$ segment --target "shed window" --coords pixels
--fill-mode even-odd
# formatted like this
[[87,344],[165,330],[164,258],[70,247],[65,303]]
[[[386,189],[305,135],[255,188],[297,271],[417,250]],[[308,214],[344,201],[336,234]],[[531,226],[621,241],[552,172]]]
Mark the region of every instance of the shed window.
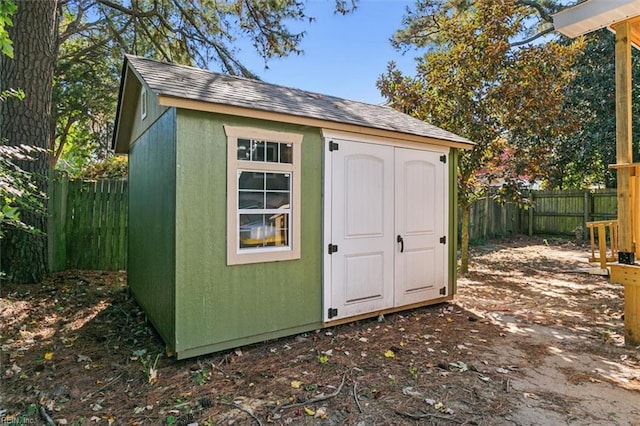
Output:
[[296,259],[300,257],[300,164],[302,135],[270,131],[252,128],[225,126],[227,137],[227,161],[228,165],[227,190],[227,265]]

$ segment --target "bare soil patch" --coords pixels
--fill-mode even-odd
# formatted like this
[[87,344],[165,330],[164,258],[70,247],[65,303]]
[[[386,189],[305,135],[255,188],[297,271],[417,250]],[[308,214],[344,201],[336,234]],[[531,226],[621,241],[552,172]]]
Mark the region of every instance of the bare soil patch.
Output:
[[4,285],[0,290],[1,351],[0,418],[3,423],[102,425],[324,424],[547,425],[640,425],[640,350],[623,346],[623,289],[602,277],[576,272],[587,267],[587,249],[564,240],[525,238],[495,241],[473,249],[472,273],[458,279],[458,295],[453,302],[347,324],[184,361],[164,357],[164,345],[127,292],[125,273],[70,271],[52,276],[40,285]]

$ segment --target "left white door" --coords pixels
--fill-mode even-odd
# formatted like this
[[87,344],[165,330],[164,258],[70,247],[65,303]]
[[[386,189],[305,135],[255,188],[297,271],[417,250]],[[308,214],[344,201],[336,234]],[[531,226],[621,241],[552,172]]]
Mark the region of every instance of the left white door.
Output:
[[333,320],[381,310],[393,307],[394,255],[394,151],[394,147],[349,141],[339,144],[339,149],[331,152],[331,244],[337,246],[337,252],[331,255],[330,306],[335,312],[328,317]]

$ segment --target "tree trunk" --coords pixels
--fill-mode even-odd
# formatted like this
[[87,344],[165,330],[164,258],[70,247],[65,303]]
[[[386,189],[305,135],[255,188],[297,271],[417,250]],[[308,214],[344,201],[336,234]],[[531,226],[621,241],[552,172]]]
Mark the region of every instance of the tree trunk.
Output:
[[[24,100],[10,99],[0,104],[0,135],[5,143],[12,145],[29,145],[47,149],[49,142],[52,86],[57,47],[56,40],[56,14],[57,0],[16,0],[17,10],[13,17],[14,26],[9,28],[9,35],[14,45],[14,58],[0,57],[0,88],[5,89],[11,88],[22,89],[26,95]],[[22,283],[39,282],[47,272],[46,215],[46,202],[43,202],[45,212],[20,211],[22,221],[40,231],[36,233],[29,233],[20,230],[6,229],[0,253],[2,269],[10,280]],[[47,194],[48,184],[48,154],[43,151],[34,155],[36,160],[23,162],[19,164],[25,171],[30,172],[41,193]]]
[[469,233],[470,211],[471,206],[467,203],[460,206],[461,212],[461,258],[460,273],[465,275],[468,271],[469,267]]

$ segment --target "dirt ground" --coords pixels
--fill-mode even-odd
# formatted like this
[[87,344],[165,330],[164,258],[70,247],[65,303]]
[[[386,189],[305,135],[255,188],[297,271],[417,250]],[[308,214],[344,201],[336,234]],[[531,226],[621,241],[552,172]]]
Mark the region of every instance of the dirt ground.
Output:
[[458,279],[458,294],[453,302],[360,321],[180,362],[164,356],[164,346],[128,293],[124,273],[70,271],[52,276],[40,285],[3,286],[0,290],[1,345],[0,424],[108,425],[243,425],[260,424],[387,425],[392,424],[479,425],[640,425],[640,349],[623,346],[623,290],[603,277],[585,274],[587,249],[563,240],[521,238],[495,241],[473,248],[472,273]]

